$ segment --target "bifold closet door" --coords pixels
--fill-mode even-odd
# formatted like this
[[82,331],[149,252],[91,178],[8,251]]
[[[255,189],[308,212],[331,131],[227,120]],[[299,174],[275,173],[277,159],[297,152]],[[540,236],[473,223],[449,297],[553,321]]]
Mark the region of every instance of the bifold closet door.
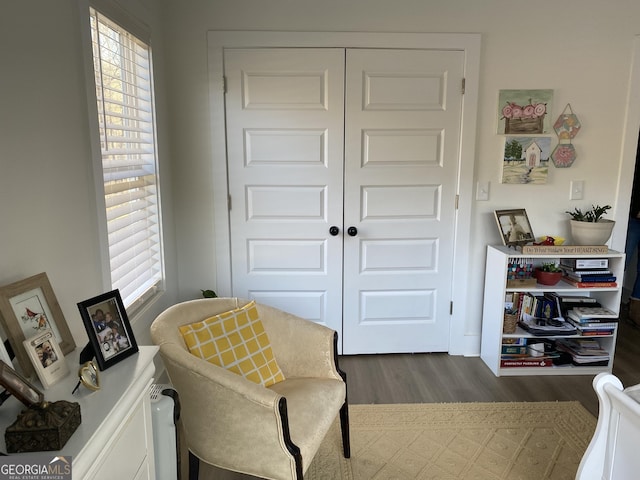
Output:
[[304,317],[342,332],[342,250],[344,113],[344,49],[292,49],[242,49],[225,51],[226,105],[232,275],[233,295],[248,297]]
[[442,351],[448,350],[456,187],[458,172],[462,95],[463,55],[460,51],[294,48],[290,49],[235,49],[225,50],[226,106],[233,295],[247,296],[326,325],[341,333],[343,353],[376,353]]
[[448,350],[453,256],[462,100],[463,52],[414,50],[348,49],[346,62],[345,155],[345,226],[357,229],[357,235],[345,237],[344,256],[343,353],[435,352]]

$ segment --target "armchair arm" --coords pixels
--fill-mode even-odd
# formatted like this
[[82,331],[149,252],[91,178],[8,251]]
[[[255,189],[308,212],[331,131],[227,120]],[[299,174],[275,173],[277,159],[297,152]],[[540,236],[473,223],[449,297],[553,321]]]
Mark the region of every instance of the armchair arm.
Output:
[[313,322],[259,303],[258,307],[262,321],[269,337],[275,358],[286,377],[310,377],[342,379],[337,367],[335,360],[336,355],[334,338],[336,334],[334,330]]
[[224,468],[269,478],[293,477],[296,470],[295,458],[287,449],[283,437],[287,429],[283,424],[280,410],[283,396],[192,355],[178,345],[165,343],[159,348],[171,382],[180,393],[180,402],[182,406],[182,419],[190,451],[205,462]]

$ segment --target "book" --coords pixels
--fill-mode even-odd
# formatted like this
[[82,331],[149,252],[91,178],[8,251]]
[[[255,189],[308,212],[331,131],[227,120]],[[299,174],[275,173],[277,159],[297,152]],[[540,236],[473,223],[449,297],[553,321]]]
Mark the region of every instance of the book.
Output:
[[608,258],[560,258],[560,264],[576,269],[599,269],[603,268],[605,269],[609,267]]
[[592,270],[588,269],[576,269],[567,266],[561,265],[561,269],[565,272],[570,273],[577,275],[613,275],[612,271],[608,269],[596,269]]
[[577,306],[586,306],[599,307],[600,305],[596,298],[587,296],[581,296],[577,295],[573,296],[569,295],[563,295],[556,292],[547,292],[544,296],[555,299],[560,312],[558,316],[566,317],[569,310]]
[[611,319],[618,318],[618,314],[611,310],[605,307],[575,306],[571,309],[571,313],[579,319],[592,318],[598,318]]
[[608,351],[600,346],[598,339],[584,338],[577,339],[574,338],[570,339],[559,339],[556,343],[556,347],[558,351],[563,351],[571,355],[573,363],[584,366],[589,365],[593,366],[602,365],[607,365],[610,359],[610,355]]
[[523,318],[519,322],[519,326],[533,335],[540,336],[572,335],[577,333],[576,329],[572,324],[561,319],[550,319],[538,318],[525,314]]
[[501,359],[500,366],[505,368],[510,367],[549,367],[553,366],[552,359],[548,358],[522,358],[514,359],[510,358],[508,359]]
[[527,345],[516,345],[502,344],[502,355],[519,355],[528,356],[527,351]]
[[570,295],[562,296],[554,292],[552,292],[560,297],[560,301],[564,304],[583,304],[591,306],[600,306],[597,299],[593,297],[588,296],[576,295]]
[[562,280],[577,288],[613,288],[617,287],[616,281],[606,281],[598,282],[600,281],[590,282],[584,282],[569,278],[564,276]]
[[592,330],[586,329],[584,330],[580,330],[579,333],[581,336],[590,337],[611,336],[614,334],[614,330]]
[[601,275],[592,275],[594,274],[586,275],[569,273],[565,272],[565,277],[580,282],[615,282],[617,279],[617,277],[609,274]]
[[616,324],[607,323],[605,324],[584,324],[580,322],[569,317],[567,320],[567,322],[573,325],[576,329],[578,334],[584,336],[606,336],[613,335],[616,328]]
[[588,327],[613,328],[618,325],[617,319],[601,319],[579,318],[569,312],[566,320],[577,326]]

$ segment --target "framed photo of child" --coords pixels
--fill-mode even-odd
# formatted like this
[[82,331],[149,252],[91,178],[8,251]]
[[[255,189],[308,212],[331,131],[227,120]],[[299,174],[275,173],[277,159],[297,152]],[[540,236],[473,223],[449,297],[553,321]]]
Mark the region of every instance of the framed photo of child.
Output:
[[55,383],[66,376],[69,372],[69,368],[62,351],[56,339],[53,331],[46,330],[22,342],[26,351],[30,358],[34,368],[44,388],[48,388]]
[[535,240],[529,220],[525,209],[511,209],[507,210],[495,210],[495,216],[503,244],[509,246],[513,246],[524,245]]
[[104,370],[138,352],[138,347],[119,291],[117,289],[83,301],[77,304],[86,330],[95,355],[99,370]]

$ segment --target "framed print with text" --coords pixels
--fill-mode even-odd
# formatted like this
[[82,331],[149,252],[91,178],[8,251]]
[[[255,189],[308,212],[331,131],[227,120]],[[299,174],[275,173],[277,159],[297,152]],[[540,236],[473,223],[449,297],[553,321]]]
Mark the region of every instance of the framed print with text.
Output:
[[51,330],[64,355],[72,352],[75,348],[75,343],[54,293],[46,273],[44,272],[14,283],[0,287],[0,321],[19,364],[25,376],[30,377],[34,372],[33,366],[23,344],[24,341],[46,330]]

